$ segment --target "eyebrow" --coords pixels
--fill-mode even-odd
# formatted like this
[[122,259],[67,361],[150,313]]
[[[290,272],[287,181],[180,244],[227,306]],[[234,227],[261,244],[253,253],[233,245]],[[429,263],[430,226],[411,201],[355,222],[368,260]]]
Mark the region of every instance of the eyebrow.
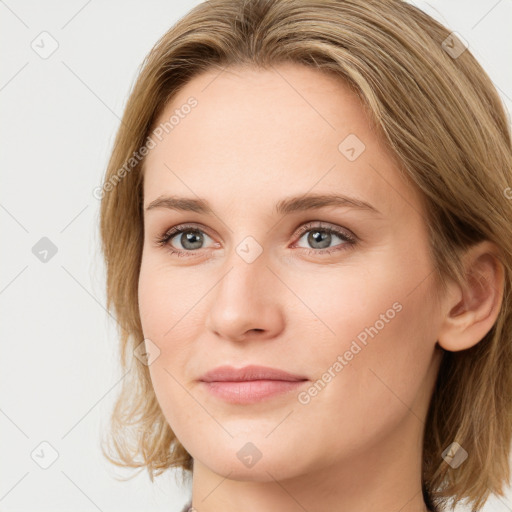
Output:
[[[322,208],[330,206],[341,207],[346,207],[381,214],[379,210],[369,203],[359,199],[347,196],[336,194],[308,194],[287,198],[282,200],[277,203],[274,208],[274,213],[283,215],[295,212]],[[206,215],[214,214],[212,207],[206,200],[174,196],[161,196],[150,203],[145,210],[148,211],[157,208],[165,208],[180,211],[188,211]]]

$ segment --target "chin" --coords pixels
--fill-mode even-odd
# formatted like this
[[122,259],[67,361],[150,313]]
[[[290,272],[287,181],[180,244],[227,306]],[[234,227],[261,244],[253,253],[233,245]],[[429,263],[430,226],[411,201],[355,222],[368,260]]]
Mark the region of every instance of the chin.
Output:
[[[197,452],[191,453],[195,461],[199,460],[212,471],[223,476],[229,475],[229,479],[241,481],[268,482],[290,478],[302,471],[297,464],[297,449],[278,450],[276,445],[267,439],[260,442],[236,438],[223,445],[215,441],[203,443]],[[205,446],[211,446],[216,445],[214,449],[205,451]],[[197,458],[193,453],[197,453]]]

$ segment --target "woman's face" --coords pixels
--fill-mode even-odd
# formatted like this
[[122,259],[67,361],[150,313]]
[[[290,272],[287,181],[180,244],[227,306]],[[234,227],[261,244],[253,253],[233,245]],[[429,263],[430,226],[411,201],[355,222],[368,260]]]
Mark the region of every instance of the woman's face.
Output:
[[[139,286],[140,316],[150,352],[161,351],[149,368],[156,395],[168,423],[197,464],[230,478],[269,481],[277,474],[284,479],[335,465],[355,469],[357,465],[386,460],[389,467],[405,445],[419,458],[425,416],[440,362],[436,339],[440,324],[439,305],[435,303],[433,263],[429,256],[425,212],[421,197],[401,177],[395,160],[372,127],[355,94],[341,81],[300,65],[287,64],[267,71],[243,68],[206,72],[188,83],[159,117],[166,126],[154,132],[155,146],[147,156],[144,182],[145,234]],[[299,382],[206,383],[201,380],[205,373],[225,364],[237,368],[259,365],[284,371],[302,378]],[[158,243],[173,226],[186,230]]]

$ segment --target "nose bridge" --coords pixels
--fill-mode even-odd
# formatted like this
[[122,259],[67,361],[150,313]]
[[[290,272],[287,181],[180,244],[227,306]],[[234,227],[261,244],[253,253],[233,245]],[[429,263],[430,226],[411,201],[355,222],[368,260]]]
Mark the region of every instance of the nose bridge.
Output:
[[276,332],[281,324],[282,314],[277,303],[278,295],[275,286],[279,286],[278,280],[268,267],[269,263],[268,254],[254,237],[248,236],[232,248],[225,261],[225,270],[213,296],[209,316],[209,329],[227,338],[238,339],[250,330],[266,331],[267,335]]
[[[268,263],[268,251],[265,251],[263,247],[252,235],[244,237],[241,242],[234,246],[227,260],[228,273],[225,277],[224,291],[232,292],[242,297],[246,293],[250,295],[251,299],[258,299],[257,295],[262,291],[258,287],[267,281],[267,276],[270,272],[267,267]],[[245,296],[244,300],[248,300]]]

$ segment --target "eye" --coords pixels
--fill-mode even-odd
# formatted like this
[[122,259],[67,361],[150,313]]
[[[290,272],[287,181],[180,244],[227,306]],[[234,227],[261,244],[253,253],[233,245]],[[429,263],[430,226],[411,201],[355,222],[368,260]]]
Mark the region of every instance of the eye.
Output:
[[[334,227],[327,225],[308,223],[300,228],[299,232],[296,236],[300,237],[298,240],[306,239],[306,243],[310,244],[311,248],[303,247],[299,246],[300,249],[308,254],[328,254],[349,248],[357,243],[357,237],[349,231],[342,228]],[[178,225],[165,232],[155,240],[157,245],[166,247],[171,253],[180,257],[187,257],[194,256],[196,251],[202,249],[206,239],[211,239],[203,230],[194,225]],[[337,244],[332,249],[331,244],[336,238],[340,239],[342,243]],[[176,247],[173,243],[174,238],[179,245],[182,247]],[[216,242],[214,246],[220,246]]]
[[[356,244],[357,238],[350,232],[341,228],[334,227],[309,223],[301,228],[299,232],[300,240],[306,238],[306,243],[310,245],[313,249],[304,248],[307,254],[329,254],[341,250],[347,249]],[[341,239],[342,243],[337,244],[332,249],[331,244],[336,238]]]
[[[166,246],[171,253],[180,256],[188,256],[188,254],[200,249],[206,238],[210,238],[204,231],[193,225],[180,225],[174,227],[167,231],[161,236],[157,238],[156,243],[160,246]],[[176,239],[181,246],[176,248],[172,244],[173,239]]]

